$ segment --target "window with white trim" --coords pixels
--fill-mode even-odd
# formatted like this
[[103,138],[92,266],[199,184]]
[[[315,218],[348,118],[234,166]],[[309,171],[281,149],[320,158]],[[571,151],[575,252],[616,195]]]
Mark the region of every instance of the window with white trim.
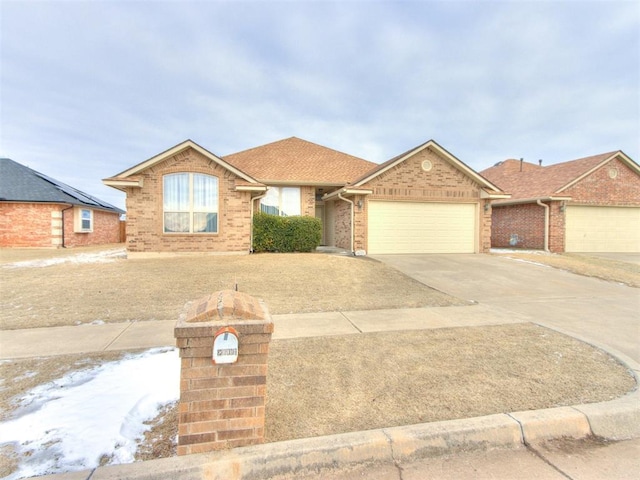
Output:
[[262,212],[280,216],[284,216],[301,215],[301,199],[299,187],[269,187],[266,196],[261,199],[260,206]]
[[164,233],[218,233],[218,178],[210,175],[194,173],[177,173],[163,176],[163,211]]
[[84,208],[74,208],[74,233],[89,233],[93,232],[93,210]]

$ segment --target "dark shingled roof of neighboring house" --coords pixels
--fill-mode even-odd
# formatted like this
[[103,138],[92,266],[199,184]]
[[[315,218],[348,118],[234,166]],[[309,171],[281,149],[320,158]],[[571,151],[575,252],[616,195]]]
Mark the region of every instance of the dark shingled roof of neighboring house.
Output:
[[0,158],[0,201],[28,202],[41,203],[60,203],[83,206],[120,213],[125,213],[121,209],[36,171],[7,158]]

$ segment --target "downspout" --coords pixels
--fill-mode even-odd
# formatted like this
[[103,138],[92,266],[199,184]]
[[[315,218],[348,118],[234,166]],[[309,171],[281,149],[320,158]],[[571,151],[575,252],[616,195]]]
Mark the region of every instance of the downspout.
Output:
[[254,206],[255,201],[265,197],[267,195],[267,191],[264,191],[266,192],[262,194],[254,197],[251,197],[250,206],[250,248],[249,253],[253,253],[253,243],[254,237],[253,228]]
[[341,193],[338,193],[338,198],[349,203],[350,205],[351,221],[350,244],[350,250],[352,255],[354,255],[354,202],[350,200],[343,197]]
[[68,210],[73,208],[73,205],[70,205],[70,206],[66,208],[61,210],[61,221],[62,223],[61,227],[62,237],[62,248],[67,248],[65,244],[65,219],[64,212]]
[[544,232],[544,251],[549,253],[549,234],[550,212],[550,207],[544,203],[539,199],[537,199],[536,202],[538,205],[544,207],[545,211]]

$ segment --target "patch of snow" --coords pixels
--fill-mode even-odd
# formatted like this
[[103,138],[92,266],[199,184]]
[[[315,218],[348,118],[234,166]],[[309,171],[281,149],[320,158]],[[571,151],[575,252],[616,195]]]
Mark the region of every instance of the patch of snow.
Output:
[[162,407],[179,399],[180,362],[177,349],[157,348],[140,354],[128,356],[121,360],[70,373],[61,378],[33,389],[21,399],[22,407],[13,419],[0,424],[0,444],[10,443],[16,447],[20,461],[18,470],[4,479],[15,480],[39,475],[69,472],[96,468],[103,457],[109,458],[109,464],[132,463],[138,444],[150,426],[143,423],[155,418]]
[[3,266],[5,268],[38,268],[67,263],[76,264],[99,263],[108,263],[117,261],[119,259],[126,258],[126,250],[122,248],[120,249],[108,250],[89,253],[82,253],[74,255],[43,259],[25,261],[10,263]]
[[529,250],[525,249],[495,248],[491,248],[489,253],[502,254],[516,253],[531,254],[548,255],[552,255],[551,253],[543,250]]
[[553,268],[548,265],[541,263],[528,260],[513,258],[511,258],[509,257],[510,260],[523,263],[539,266],[549,268]]

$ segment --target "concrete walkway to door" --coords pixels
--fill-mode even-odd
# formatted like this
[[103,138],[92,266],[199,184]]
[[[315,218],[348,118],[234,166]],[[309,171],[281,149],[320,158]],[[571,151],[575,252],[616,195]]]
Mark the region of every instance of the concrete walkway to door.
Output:
[[473,300],[484,306],[489,307],[501,316],[511,315],[563,332],[597,346],[604,346],[614,349],[635,362],[640,362],[640,289],[575,274],[543,265],[511,259],[498,255],[476,254],[427,254],[423,255],[375,255],[374,258],[398,269],[406,274],[431,287],[466,300]]

